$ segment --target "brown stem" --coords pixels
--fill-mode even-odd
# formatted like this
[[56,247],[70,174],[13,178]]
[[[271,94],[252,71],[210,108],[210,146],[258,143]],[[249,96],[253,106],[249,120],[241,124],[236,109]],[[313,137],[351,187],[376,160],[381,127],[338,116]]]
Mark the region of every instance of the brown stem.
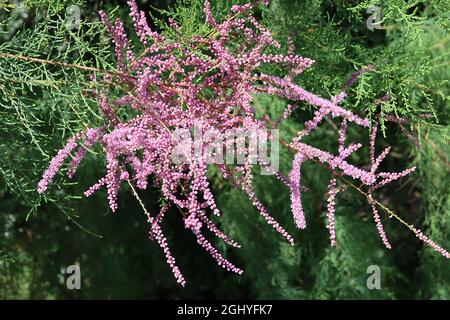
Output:
[[60,62],[60,61],[49,60],[38,58],[26,56],[18,55],[7,53],[0,53],[0,58],[7,58],[25,61],[30,62],[36,62],[36,63],[52,65],[67,68],[77,69],[85,71],[100,73],[118,76],[130,78],[134,78],[136,77],[119,72],[112,71],[91,67],[76,64]]

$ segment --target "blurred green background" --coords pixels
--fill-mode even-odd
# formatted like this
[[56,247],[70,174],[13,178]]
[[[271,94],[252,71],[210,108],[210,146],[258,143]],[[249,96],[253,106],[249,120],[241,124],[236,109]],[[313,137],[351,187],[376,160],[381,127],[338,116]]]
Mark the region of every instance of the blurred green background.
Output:
[[[113,52],[108,36],[99,22],[97,12],[102,8],[112,17],[120,17],[132,31],[126,1],[0,1],[0,299],[75,299],[79,298],[134,299],[180,298],[211,299],[251,298],[284,299],[450,299],[450,268],[447,260],[421,243],[411,232],[382,213],[385,228],[394,248],[389,251],[383,248],[366,201],[350,190],[338,196],[336,212],[337,248],[330,248],[326,223],[325,191],[330,173],[309,163],[303,167],[302,179],[308,188],[303,200],[309,226],[306,230],[296,230],[291,215],[288,190],[273,177],[255,175],[257,193],[272,214],[295,237],[296,245],[291,247],[261,219],[246,197],[211,170],[213,190],[223,214],[217,221],[220,227],[244,246],[240,249],[228,249],[223,242],[214,240],[219,249],[246,272],[241,276],[225,272],[201,249],[174,211],[163,226],[176,259],[187,280],[185,289],[177,285],[158,245],[148,239],[149,226],[139,205],[126,186],[121,188],[118,213],[109,212],[104,189],[87,200],[82,193],[102,175],[104,159],[98,149],[88,155],[74,181],[68,181],[62,173],[45,197],[37,195],[36,184],[51,158],[70,136],[85,124],[97,125],[102,122],[96,102],[84,92],[92,88],[87,72],[4,57],[5,53],[110,69],[115,67]],[[377,198],[409,222],[419,227],[444,248],[450,249],[449,154],[449,68],[448,1],[337,1],[315,0],[298,1],[276,0],[268,8],[256,9],[256,17],[272,30],[286,49],[288,35],[294,38],[297,53],[316,60],[315,65],[298,79],[300,85],[326,97],[337,94],[352,72],[369,65],[375,66],[375,71],[363,74],[357,84],[348,91],[349,97],[344,107],[373,118],[397,114],[411,122],[405,125],[382,122],[383,132],[377,146],[378,153],[390,143],[394,151],[381,169],[399,171],[416,164],[417,172],[377,193]],[[201,0],[186,1],[139,1],[140,7],[150,13],[153,27],[170,35],[164,23],[169,15],[178,20],[186,39],[205,27]],[[302,105],[281,128],[284,139],[292,137],[313,114],[308,106]],[[333,123],[326,123],[307,142],[330,151],[338,147]],[[267,113],[276,118],[287,104],[285,100],[259,95],[253,103],[260,114]],[[377,5],[381,8],[383,29],[371,31],[366,27],[366,9]],[[80,264],[82,290],[67,290],[66,267]],[[371,264],[381,267],[381,290],[370,290],[366,287],[367,269]],[[158,211],[159,191],[150,189],[141,194],[150,212]],[[232,4],[246,1],[212,1],[213,13],[219,20],[225,16]],[[70,4],[80,8],[80,27],[70,30],[66,29]],[[350,127],[350,137],[367,145],[368,131]],[[281,172],[288,173],[293,155],[284,150],[281,155]],[[352,157],[353,163],[368,164],[366,148]],[[387,93],[392,99],[380,105],[375,100]],[[280,72],[275,67],[265,72]]]

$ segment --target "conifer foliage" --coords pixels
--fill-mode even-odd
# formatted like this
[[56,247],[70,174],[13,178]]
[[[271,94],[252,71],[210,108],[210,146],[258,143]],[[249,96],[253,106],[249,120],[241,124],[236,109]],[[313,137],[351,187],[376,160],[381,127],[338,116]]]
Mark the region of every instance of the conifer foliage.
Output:
[[[449,99],[450,95],[448,57],[450,50],[447,9],[441,0],[421,1],[247,0],[219,1],[199,0],[140,0],[118,1],[88,0],[14,0],[0,6],[0,298],[286,298],[291,299],[450,298],[449,239]],[[83,290],[67,290],[64,285],[65,269],[71,264],[81,265]],[[371,290],[366,284],[368,265],[380,266],[382,290]]]

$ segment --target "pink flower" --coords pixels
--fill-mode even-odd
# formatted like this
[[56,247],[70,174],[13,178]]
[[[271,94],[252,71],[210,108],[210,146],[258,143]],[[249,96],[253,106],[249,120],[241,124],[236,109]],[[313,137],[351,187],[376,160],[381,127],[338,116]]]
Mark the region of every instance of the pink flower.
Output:
[[38,184],[38,189],[37,189],[39,193],[43,193],[48,189],[48,184],[52,182],[56,174],[62,166],[64,161],[77,146],[77,142],[80,135],[75,135],[74,137],[70,138],[64,147],[58,151],[57,155],[52,159],[49,166],[45,172],[44,172],[42,177]]
[[291,188],[291,206],[295,223],[298,228],[302,229],[306,228],[306,222],[301,202],[301,190],[300,185],[301,165],[304,160],[304,156],[300,153],[297,153],[293,162],[291,171],[289,177]]
[[328,188],[328,196],[327,200],[328,204],[327,203],[328,215],[327,213],[328,221],[327,227],[329,230],[331,247],[336,245],[335,218],[335,200],[336,196],[339,191],[339,188],[337,188],[337,183],[336,179],[331,179]]

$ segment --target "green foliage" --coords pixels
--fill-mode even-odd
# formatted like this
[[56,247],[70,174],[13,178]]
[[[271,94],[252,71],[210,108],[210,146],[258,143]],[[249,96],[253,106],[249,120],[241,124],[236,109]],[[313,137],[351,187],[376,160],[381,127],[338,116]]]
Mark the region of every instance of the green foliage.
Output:
[[[296,231],[292,220],[287,189],[272,177],[255,175],[257,193],[280,223],[296,238],[296,246],[291,247],[263,221],[245,196],[212,173],[214,191],[224,215],[218,220],[220,227],[243,245],[242,249],[229,249],[218,239],[218,247],[246,271],[241,278],[219,270],[207,255],[196,246],[195,240],[175,218],[167,220],[164,226],[179,265],[189,280],[187,288],[182,290],[175,283],[156,244],[148,240],[146,218],[130,192],[124,188],[120,194],[119,212],[112,216],[108,211],[104,191],[86,200],[81,193],[102,175],[100,167],[102,160],[96,150],[90,152],[74,183],[60,175],[46,196],[37,195],[36,185],[49,160],[70,136],[88,126],[100,124],[99,109],[90,92],[95,86],[86,67],[114,71],[115,63],[109,39],[95,14],[101,8],[113,17],[120,17],[131,31],[127,7],[104,1],[26,0],[23,7],[17,2],[0,10],[0,298],[251,298],[326,299],[421,298],[448,299],[450,275],[447,261],[417,241],[410,232],[389,219],[382,218],[394,248],[388,252],[382,247],[368,207],[359,194],[349,191],[337,198],[337,248],[329,247],[324,192],[330,173],[312,164],[306,165],[302,174],[309,189],[305,194],[304,205],[309,225],[305,231]],[[352,72],[371,65],[374,70],[363,74],[355,86],[349,89],[346,107],[375,119],[394,114],[411,120],[404,128],[421,143],[416,147],[397,125],[383,122],[387,142],[394,144],[394,158],[384,166],[397,172],[408,165],[395,156],[410,154],[411,161],[418,165],[418,174],[377,196],[408,221],[420,227],[435,241],[448,249],[450,228],[448,123],[449,119],[449,67],[448,3],[444,1],[386,1],[381,4],[383,30],[369,31],[366,26],[366,8],[379,4],[375,1],[313,0],[302,1],[272,0],[270,7],[257,9],[257,18],[272,30],[286,50],[288,37],[293,36],[297,53],[317,61],[313,67],[298,77],[297,83],[322,96],[336,95]],[[151,12],[153,24],[170,38],[181,42],[196,34],[207,35],[213,30],[204,22],[202,0],[181,1],[168,9],[166,1],[140,3]],[[281,127],[281,138],[287,142],[313,114],[309,106],[302,105]],[[278,119],[289,101],[262,95],[255,98],[256,112]],[[309,143],[328,149],[337,148],[333,123],[328,123],[310,137]],[[66,290],[64,269],[76,261],[82,266],[83,289],[77,292]],[[367,290],[367,266],[380,265],[382,272],[382,290]],[[79,30],[67,30],[67,5],[78,4],[83,14]],[[247,1],[213,1],[214,16],[223,20],[233,4]],[[150,211],[157,211],[159,194],[155,189],[141,195]],[[283,149],[280,159],[282,173],[288,173],[292,154]],[[357,141],[368,141],[367,133],[350,127],[350,136]],[[368,164],[367,149],[352,155],[352,162]],[[177,32],[169,28],[167,17],[175,19],[180,27]],[[375,101],[387,93],[392,99],[379,105]]]
[[[445,233],[450,227],[450,200],[449,196],[450,188],[450,165],[449,161],[450,151],[448,147],[448,142],[437,134],[433,134],[428,137],[428,143],[422,145],[422,149],[417,151],[420,165],[427,170],[421,170],[421,180],[426,187],[422,188],[423,210],[426,213],[424,223],[431,237],[436,241],[447,247],[450,245],[448,234]],[[430,252],[429,248],[423,247],[420,253],[420,270],[419,268],[420,282],[416,285],[419,287],[421,297],[437,299],[448,299],[450,292],[448,284],[450,280],[450,272],[445,260],[438,259]]]

